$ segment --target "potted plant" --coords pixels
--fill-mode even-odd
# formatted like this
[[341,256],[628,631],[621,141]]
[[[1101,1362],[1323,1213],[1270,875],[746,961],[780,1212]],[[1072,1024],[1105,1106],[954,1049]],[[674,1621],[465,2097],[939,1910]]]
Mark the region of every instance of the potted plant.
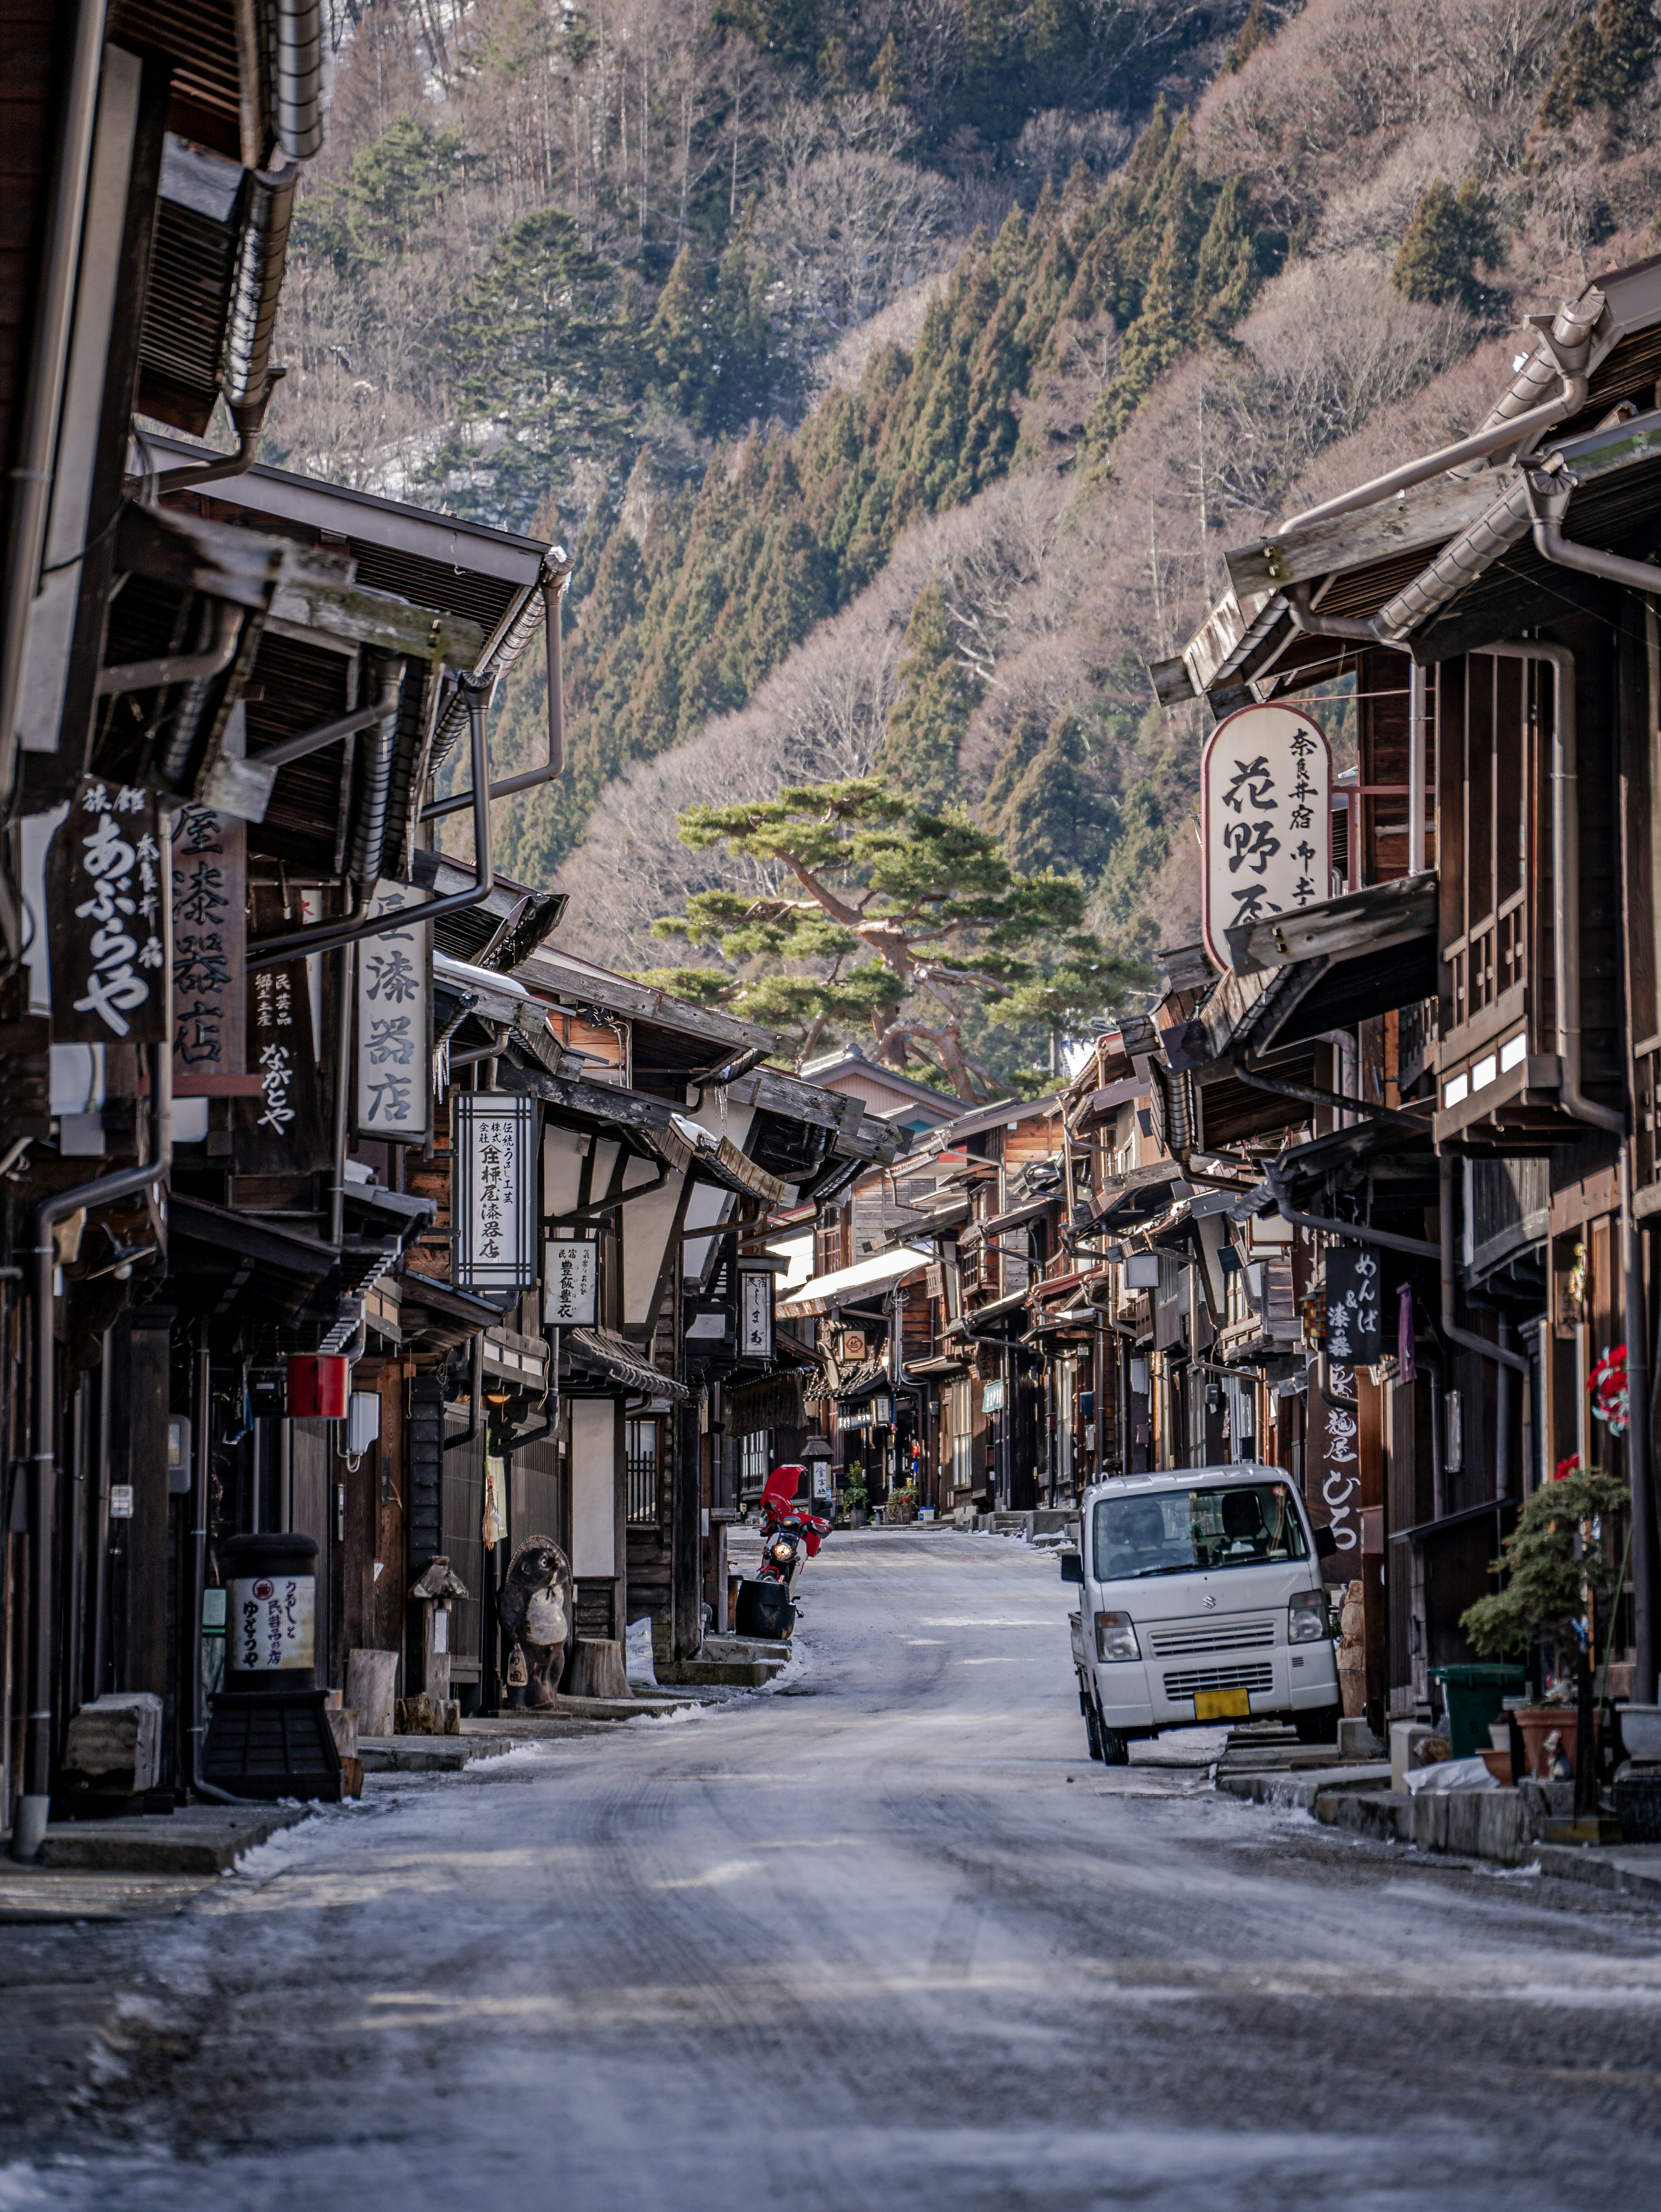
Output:
[[[1577,1556],[1577,1540],[1583,1524],[1627,1509],[1630,1501],[1626,1484],[1615,1476],[1581,1467],[1577,1455],[1561,1462],[1553,1479],[1525,1500],[1496,1567],[1507,1576],[1506,1587],[1466,1609],[1460,1626],[1475,1650],[1486,1658],[1524,1657],[1536,1638],[1543,1636],[1579,1647],[1578,1673],[1585,1675],[1585,1646],[1578,1626],[1586,1613],[1588,1581],[1603,1579],[1606,1570],[1589,1545]],[[1554,1729],[1562,1731],[1564,1748],[1573,1765],[1576,1730],[1565,1725],[1571,1710],[1565,1703],[1526,1709],[1518,1714],[1530,1774],[1540,1776],[1545,1738]]]
[[849,1464],[847,1486],[841,1494],[843,1511],[849,1526],[856,1528],[866,1526],[868,1510],[868,1494],[864,1485],[862,1462],[855,1460]]
[[885,1507],[885,1518],[891,1523],[906,1523],[916,1522],[918,1508],[918,1494],[915,1486],[908,1486],[890,1491]]

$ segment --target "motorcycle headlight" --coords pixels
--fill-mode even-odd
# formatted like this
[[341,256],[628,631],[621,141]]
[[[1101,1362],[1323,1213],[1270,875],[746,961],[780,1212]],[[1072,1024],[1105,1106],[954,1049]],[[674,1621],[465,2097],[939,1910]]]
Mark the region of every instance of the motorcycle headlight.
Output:
[[1323,1591],[1307,1590],[1295,1594],[1290,1601],[1288,1620],[1288,1641],[1293,1644],[1324,1639],[1329,1633],[1327,1606]]
[[1098,1660],[1104,1662],[1135,1662],[1141,1656],[1131,1616],[1123,1612],[1098,1612],[1094,1617],[1095,1638]]
[[771,1554],[776,1560],[787,1561],[794,1556],[794,1547],[790,1543],[780,1541],[773,1546]]

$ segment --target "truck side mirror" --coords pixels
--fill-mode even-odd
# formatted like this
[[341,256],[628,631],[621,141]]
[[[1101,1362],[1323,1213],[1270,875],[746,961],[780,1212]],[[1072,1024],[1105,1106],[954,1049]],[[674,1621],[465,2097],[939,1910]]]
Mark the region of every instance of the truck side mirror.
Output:
[[1064,1583],[1082,1585],[1085,1580],[1081,1554],[1075,1551],[1063,1551],[1060,1555],[1061,1578]]
[[1339,1547],[1335,1535],[1329,1526],[1321,1526],[1315,1530],[1315,1549],[1317,1559],[1323,1560],[1332,1558],[1337,1553]]

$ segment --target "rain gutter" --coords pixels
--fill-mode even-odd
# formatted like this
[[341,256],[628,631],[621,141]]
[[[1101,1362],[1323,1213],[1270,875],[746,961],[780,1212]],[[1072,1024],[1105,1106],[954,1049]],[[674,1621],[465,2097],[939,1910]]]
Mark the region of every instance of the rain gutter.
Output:
[[54,1278],[58,1262],[54,1226],[78,1211],[97,1209],[165,1185],[172,1167],[173,1053],[170,1040],[151,1048],[151,1156],[149,1160],[43,1198],[32,1209],[33,1275],[33,1445],[29,1518],[29,1602],[22,1793],[18,1801],[10,1847],[13,1858],[31,1863],[41,1849],[50,1812],[52,1749],[52,1677],[54,1650],[53,1577],[56,1490],[55,1408],[57,1371]]

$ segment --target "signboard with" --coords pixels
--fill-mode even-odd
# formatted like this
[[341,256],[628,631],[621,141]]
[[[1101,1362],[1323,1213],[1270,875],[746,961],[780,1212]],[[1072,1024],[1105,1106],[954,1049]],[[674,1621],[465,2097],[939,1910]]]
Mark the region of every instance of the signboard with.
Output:
[[456,1287],[482,1295],[517,1294],[535,1286],[538,1278],[534,1212],[536,1108],[534,1100],[526,1094],[459,1091],[452,1094],[453,1171]]
[[982,1408],[984,1413],[1001,1412],[1004,1408],[1006,1385],[1003,1377],[990,1378],[983,1383],[982,1393]]
[[1324,900],[1330,895],[1330,752],[1324,732],[1310,717],[1287,705],[1243,708],[1220,722],[1206,744],[1202,761],[1202,931],[1207,953],[1220,969],[1232,966],[1226,935],[1228,929]]
[[315,1577],[309,1576],[273,1575],[233,1579],[230,1585],[230,1615],[234,1640],[230,1665],[241,1671],[303,1670],[310,1674],[314,1669]]
[[244,1066],[246,912],[246,825],[241,820],[189,803],[174,816],[169,847],[173,939],[173,1056],[176,1083],[198,1077],[241,1073]]
[[[302,958],[281,966],[259,970],[247,978],[246,1000],[246,1067],[260,1082],[258,1097],[234,1099],[232,1110],[236,1167],[240,1175],[306,1175],[329,1162],[332,1150],[324,1122],[306,961]],[[249,902],[257,934],[273,934],[297,925],[302,917],[288,905],[277,887],[256,885]]]
[[161,845],[155,796],[144,788],[89,778],[82,781],[52,844],[47,871],[52,1042],[160,1043],[168,1034],[170,1015]]
[[773,1356],[773,1279],[770,1273],[745,1272],[740,1276],[739,1353],[745,1358],[770,1358]]
[[575,1238],[551,1238],[545,1240],[544,1321],[549,1327],[593,1326],[596,1320],[596,1240]]
[[[1328,1566],[1329,1579],[1348,1578],[1359,1571],[1361,1544],[1360,1461],[1357,1413],[1328,1401],[1316,1388],[1309,1393],[1309,1431],[1305,1497],[1315,1524],[1329,1523],[1338,1547],[1338,1557]],[[1329,1386],[1333,1396],[1355,1397],[1354,1370],[1334,1361],[1329,1369]]]
[[1381,1308],[1380,1262],[1376,1253],[1364,1247],[1334,1243],[1328,1247],[1326,1256],[1326,1343],[1330,1358],[1348,1364],[1377,1365],[1381,1357]]
[[431,987],[431,931],[417,914],[429,895],[417,887],[385,882],[378,886],[368,911],[374,916],[409,912],[409,926],[363,939],[356,952],[356,1123],[358,1135],[386,1141],[424,1144],[429,1133],[432,1086],[429,1065]]

